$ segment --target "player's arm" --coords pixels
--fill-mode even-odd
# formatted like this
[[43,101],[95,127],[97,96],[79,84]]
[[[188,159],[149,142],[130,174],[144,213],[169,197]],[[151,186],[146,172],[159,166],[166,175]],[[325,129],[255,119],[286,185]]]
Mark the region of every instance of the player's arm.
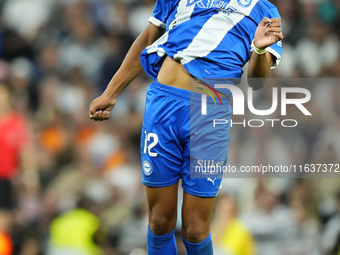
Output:
[[[251,87],[255,90],[262,88],[265,82],[265,80],[269,75],[270,68],[273,64],[273,57],[271,53],[267,52],[261,52],[262,50],[283,39],[284,37],[281,32],[281,18],[271,18],[273,19],[264,18],[258,26],[255,35],[253,48],[254,48],[253,52],[252,52],[248,68],[248,82]],[[255,77],[257,79],[251,79]]]
[[155,41],[166,31],[162,28],[149,23],[147,27],[139,36],[132,45],[125,58],[121,66],[111,80],[106,89],[101,96],[97,98],[91,103],[89,111],[89,115],[91,119],[98,120],[106,120],[110,117],[110,112],[113,108],[116,102],[117,96],[142,72],[142,67],[140,61],[140,54],[146,47],[150,45]]

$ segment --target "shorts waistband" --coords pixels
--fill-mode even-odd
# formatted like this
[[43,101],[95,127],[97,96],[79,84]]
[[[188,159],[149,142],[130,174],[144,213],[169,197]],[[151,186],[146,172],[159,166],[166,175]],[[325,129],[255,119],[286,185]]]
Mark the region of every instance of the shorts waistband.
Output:
[[[201,104],[202,100],[202,94],[170,86],[162,84],[157,81],[155,81],[148,86],[152,89],[153,89],[164,92],[171,95],[186,101],[193,103],[197,103]],[[215,105],[215,103],[220,105],[219,98],[215,97],[214,96],[215,101],[209,95],[206,95],[208,105]],[[229,105],[231,100],[227,97],[220,97],[221,103],[222,101],[222,105]]]

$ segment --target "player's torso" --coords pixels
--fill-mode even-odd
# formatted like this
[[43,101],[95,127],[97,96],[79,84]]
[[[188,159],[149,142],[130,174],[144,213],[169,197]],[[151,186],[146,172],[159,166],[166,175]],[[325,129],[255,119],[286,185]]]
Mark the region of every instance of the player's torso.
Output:
[[172,52],[174,58],[185,59],[181,62],[185,64],[193,60],[193,58],[208,56],[218,61],[228,58],[230,65],[235,65],[244,64],[249,58],[250,44],[257,26],[265,15],[266,8],[261,8],[263,4],[257,0],[180,0],[167,21],[167,29],[169,32],[167,45],[170,50],[174,49],[177,52]]
[[[251,0],[228,0],[224,1],[218,0],[179,0],[167,22],[168,41],[166,45],[170,50],[174,49],[174,52],[170,52],[170,57],[179,62],[173,61],[168,57],[164,62],[158,76],[158,81],[164,84],[173,86],[189,90],[190,86],[190,75],[182,65],[177,63],[180,62],[190,69],[190,64],[188,64],[199,56],[203,57],[207,55],[217,62],[223,62],[227,59],[231,68],[240,69],[249,58],[249,48],[252,36],[257,26],[258,21],[256,15],[252,15],[252,11],[259,1]],[[209,69],[205,68],[201,76],[209,77]]]
[[[142,64],[145,70],[154,78],[158,76],[160,68],[166,55],[180,63],[184,66],[183,70],[198,78],[224,78],[239,79],[242,74],[242,68],[246,62],[250,59],[251,42],[253,38],[257,27],[261,20],[268,15],[268,10],[275,7],[266,0],[176,0],[166,21],[166,31],[164,35],[152,45],[147,48],[142,54]],[[174,62],[172,66],[177,66]]]

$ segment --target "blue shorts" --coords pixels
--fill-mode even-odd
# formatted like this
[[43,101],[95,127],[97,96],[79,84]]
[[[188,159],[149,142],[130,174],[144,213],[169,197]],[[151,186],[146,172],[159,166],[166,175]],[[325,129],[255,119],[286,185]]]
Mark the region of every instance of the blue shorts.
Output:
[[[181,179],[183,188],[189,194],[200,197],[215,197],[219,190],[222,178],[222,174],[210,175],[197,175],[197,167],[211,166],[218,163],[222,166],[227,164],[228,146],[230,139],[229,133],[232,110],[230,103],[230,99],[226,97],[221,98],[223,104],[222,107],[217,99],[217,106],[211,97],[207,96],[207,115],[202,115],[202,94],[196,93],[164,85],[156,81],[149,86],[147,92],[141,142],[142,183],[149,187],[164,187],[172,185],[176,183]],[[223,119],[225,124],[213,126],[213,119]]]

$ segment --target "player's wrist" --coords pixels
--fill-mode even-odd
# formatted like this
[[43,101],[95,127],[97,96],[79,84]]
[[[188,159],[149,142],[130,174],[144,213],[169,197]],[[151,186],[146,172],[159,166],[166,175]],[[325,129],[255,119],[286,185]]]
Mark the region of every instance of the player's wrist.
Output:
[[104,92],[103,91],[102,97],[106,99],[104,100],[111,101],[115,101],[118,96],[120,93],[120,92],[117,88],[113,88],[109,86]]
[[104,96],[104,101],[108,103],[110,105],[115,105],[115,104],[117,100],[117,96],[115,95],[106,95],[108,96]]
[[256,43],[255,42],[255,38],[252,42],[251,46],[252,50],[258,54],[258,55],[262,55],[266,53],[267,51],[267,47],[263,48],[258,47]]

